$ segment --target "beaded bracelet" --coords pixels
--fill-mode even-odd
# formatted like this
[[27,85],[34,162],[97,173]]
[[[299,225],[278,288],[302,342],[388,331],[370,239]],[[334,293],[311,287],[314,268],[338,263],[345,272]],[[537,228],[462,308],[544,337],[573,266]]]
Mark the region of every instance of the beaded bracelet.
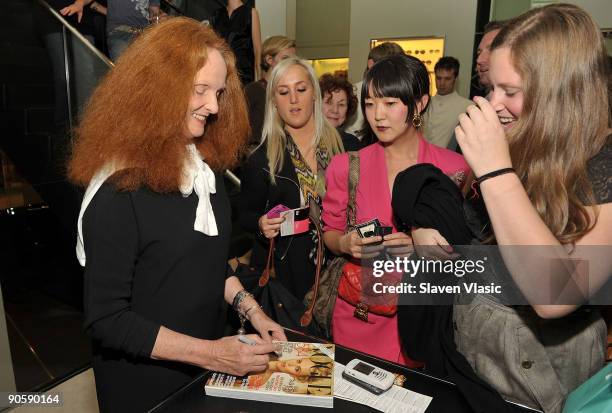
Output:
[[240,313],[239,307],[243,300],[247,297],[253,297],[253,295],[247,291],[243,289],[238,292],[235,296],[232,303],[232,306],[236,312]]

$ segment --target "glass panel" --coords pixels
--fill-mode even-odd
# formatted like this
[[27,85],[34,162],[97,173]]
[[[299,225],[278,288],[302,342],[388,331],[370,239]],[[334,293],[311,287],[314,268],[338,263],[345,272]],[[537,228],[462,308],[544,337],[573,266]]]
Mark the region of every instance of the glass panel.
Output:
[[87,44],[67,29],[66,33],[69,47],[69,52],[68,56],[70,63],[70,81],[72,102],[76,121],[99,80],[109,69],[108,63],[104,60],[93,50],[94,38],[91,36],[86,36]]
[[91,363],[90,339],[83,332],[82,288],[83,276],[74,253],[76,221],[81,195],[65,178],[65,164],[71,144],[70,130],[76,123],[80,112],[100,78],[110,66],[100,54],[85,45],[80,37],[65,29],[60,20],[40,2],[15,0],[9,7],[15,7],[13,19],[5,19],[7,41],[14,44],[14,49],[23,52],[0,62],[4,76],[1,86],[5,95],[3,114],[10,122],[3,122],[0,148],[0,391],[33,391],[48,387]]
[[605,44],[608,54],[608,55],[612,55],[612,28],[606,28],[601,30],[604,37]]

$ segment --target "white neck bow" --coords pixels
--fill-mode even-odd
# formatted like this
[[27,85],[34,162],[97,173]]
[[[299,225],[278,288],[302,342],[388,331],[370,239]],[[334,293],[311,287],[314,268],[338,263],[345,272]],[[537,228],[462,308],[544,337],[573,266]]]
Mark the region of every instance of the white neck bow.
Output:
[[[179,189],[184,197],[189,197],[194,190],[198,198],[198,202],[193,229],[209,236],[218,236],[218,230],[210,198],[210,194],[216,193],[216,181],[214,173],[211,169],[202,159],[194,143],[187,145],[188,154],[183,170],[183,180]],[[82,221],[85,210],[99,189],[106,180],[119,169],[114,163],[109,163],[96,173],[90,182],[84,196],[78,218],[78,228],[76,254],[80,264],[84,267],[86,262],[82,229]]]
[[184,178],[180,190],[184,197],[188,197],[194,190],[199,199],[196,211],[196,217],[194,223],[194,230],[198,231],[210,236],[218,236],[218,230],[210,199],[210,194],[216,193],[216,181],[214,173],[211,169],[202,159],[194,144],[188,145],[188,151],[191,159],[187,159],[184,169]]

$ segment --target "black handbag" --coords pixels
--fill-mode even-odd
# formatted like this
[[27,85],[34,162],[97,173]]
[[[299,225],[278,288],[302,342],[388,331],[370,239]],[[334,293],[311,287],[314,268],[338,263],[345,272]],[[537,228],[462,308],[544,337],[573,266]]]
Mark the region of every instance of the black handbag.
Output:
[[[234,273],[239,279],[246,290],[251,292],[266,314],[272,319],[285,327],[316,336],[322,336],[322,331],[313,320],[313,314],[314,301],[308,306],[290,292],[275,277],[273,252],[274,254],[275,240],[271,238],[266,264],[263,272],[245,264],[239,263]],[[317,255],[315,279],[313,289],[318,291],[323,253],[322,237],[319,233],[317,248]]]

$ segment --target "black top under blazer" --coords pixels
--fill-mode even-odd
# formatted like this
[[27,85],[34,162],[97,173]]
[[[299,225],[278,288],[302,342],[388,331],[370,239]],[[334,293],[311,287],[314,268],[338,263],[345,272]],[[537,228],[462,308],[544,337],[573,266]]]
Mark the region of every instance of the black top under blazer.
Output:
[[[245,230],[255,235],[251,264],[258,268],[264,268],[266,260],[269,242],[260,232],[258,223],[261,216],[280,203],[291,209],[300,207],[301,192],[296,173],[289,152],[285,148],[284,162],[281,169],[275,174],[276,183],[272,185],[269,174],[266,143],[265,142],[248,157],[242,173],[240,205],[240,223]],[[282,284],[298,298],[302,299],[306,293],[313,285],[315,272],[315,267],[308,256],[314,245],[309,232],[292,236],[276,237],[275,261],[276,277]]]

